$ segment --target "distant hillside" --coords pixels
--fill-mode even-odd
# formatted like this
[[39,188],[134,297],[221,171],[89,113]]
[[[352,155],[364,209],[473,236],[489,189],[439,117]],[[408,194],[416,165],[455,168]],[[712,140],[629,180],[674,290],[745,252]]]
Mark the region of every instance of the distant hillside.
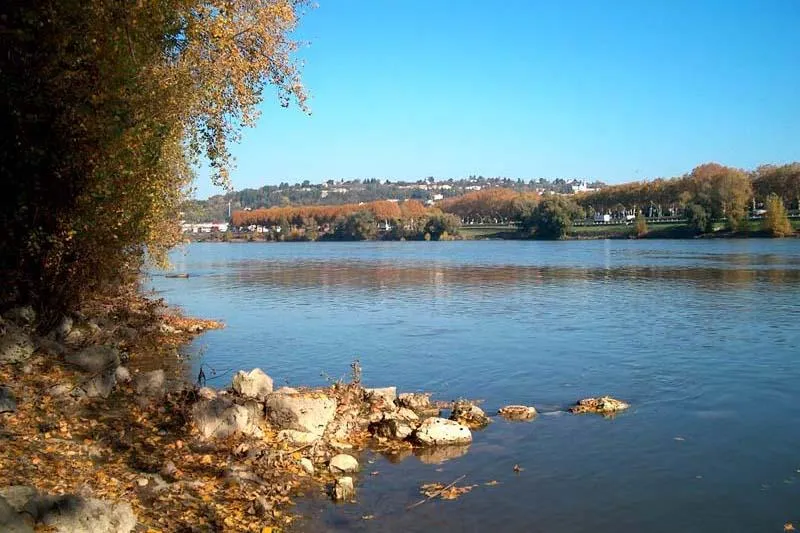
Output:
[[207,222],[227,220],[229,211],[275,207],[291,205],[336,205],[383,200],[402,200],[413,199],[425,202],[457,197],[473,191],[497,188],[511,189],[520,192],[540,192],[550,191],[562,193],[579,192],[603,188],[607,185],[601,181],[568,180],[560,179],[550,180],[542,179],[526,181],[520,179],[502,178],[486,178],[482,176],[471,176],[465,179],[438,181],[431,177],[413,182],[393,182],[374,179],[339,181],[330,180],[322,184],[312,184],[306,181],[292,185],[285,183],[278,185],[269,185],[256,189],[245,189],[221,195],[215,195],[206,200],[190,200],[183,205],[183,218],[188,222]]

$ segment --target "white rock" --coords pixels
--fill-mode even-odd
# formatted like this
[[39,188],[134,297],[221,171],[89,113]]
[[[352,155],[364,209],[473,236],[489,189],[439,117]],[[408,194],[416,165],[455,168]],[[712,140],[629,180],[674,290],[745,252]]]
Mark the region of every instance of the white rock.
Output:
[[165,373],[163,369],[159,369],[153,371],[143,372],[136,374],[133,379],[134,387],[136,393],[144,396],[155,397],[163,396],[166,391],[166,384]]
[[336,413],[336,401],[320,392],[306,392],[291,395],[283,394],[271,394],[267,397],[265,402],[267,418],[279,429],[291,429],[308,432],[321,436]]
[[282,430],[278,432],[278,439],[282,441],[287,441],[296,446],[301,446],[311,444],[319,440],[320,436],[316,434],[303,431],[288,429],[290,430]]
[[331,459],[329,463],[329,470],[334,474],[358,472],[359,468],[359,463],[355,458],[347,454],[338,454]]
[[304,457],[299,460],[300,467],[309,475],[313,475],[315,471],[314,466],[312,462],[309,458]]
[[30,358],[34,352],[35,346],[33,341],[30,336],[21,329],[11,324],[7,324],[5,333],[0,334],[0,363],[18,363],[23,362]]
[[41,496],[32,500],[26,507],[26,511],[37,517],[38,521],[60,533],[129,533],[136,525],[137,521],[130,504],[124,502],[114,503],[92,498],[86,498],[74,495],[63,495],[61,496]]
[[114,371],[120,364],[119,350],[111,346],[99,345],[93,345],[76,352],[67,354],[65,358],[66,362],[75,366],[86,372],[96,373],[110,369]]
[[131,376],[130,372],[125,366],[121,366],[116,369],[115,374],[116,378],[118,382],[127,383],[131,381]]
[[273,380],[259,368],[255,368],[249,372],[241,371],[237,372],[232,381],[232,387],[238,394],[244,397],[264,400],[273,390]]
[[366,397],[371,401],[382,400],[387,404],[395,405],[393,404],[397,398],[397,388],[394,386],[391,387],[375,388],[368,388],[364,389]]
[[111,393],[116,385],[116,368],[110,368],[105,370],[104,370],[88,379],[82,386],[83,389],[88,397],[98,397],[107,398]]
[[436,417],[432,417],[423,421],[414,433],[414,437],[420,444],[429,446],[438,445],[449,445],[470,443],[472,439],[471,431],[466,427],[454,421]]
[[216,391],[210,387],[200,387],[197,391],[197,396],[204,400],[212,400],[217,397],[217,391]]
[[229,398],[219,397],[211,400],[203,400],[195,404],[192,410],[192,418],[195,426],[204,438],[223,438],[236,433],[257,437],[263,436],[263,432],[258,425],[258,421],[253,419],[250,410],[243,406],[234,404]]
[[513,420],[527,420],[536,416],[538,411],[532,406],[512,405],[502,407],[498,411],[498,413],[505,418]]

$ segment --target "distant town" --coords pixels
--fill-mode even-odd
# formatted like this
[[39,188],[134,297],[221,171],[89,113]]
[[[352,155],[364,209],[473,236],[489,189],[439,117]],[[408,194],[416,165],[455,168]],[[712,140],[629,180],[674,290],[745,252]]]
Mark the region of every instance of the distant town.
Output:
[[184,231],[226,231],[231,212],[294,205],[338,205],[385,200],[396,202],[407,200],[417,200],[429,206],[439,201],[490,188],[507,189],[522,193],[554,193],[567,195],[586,192],[592,192],[608,187],[606,183],[596,180],[558,178],[551,180],[542,178],[527,180],[496,177],[471,176],[461,179],[438,180],[430,176],[413,182],[382,180],[377,178],[344,180],[329,180],[316,185],[306,180],[300,183],[290,184],[269,185],[256,189],[250,188],[210,197],[206,200],[190,200],[183,207]]

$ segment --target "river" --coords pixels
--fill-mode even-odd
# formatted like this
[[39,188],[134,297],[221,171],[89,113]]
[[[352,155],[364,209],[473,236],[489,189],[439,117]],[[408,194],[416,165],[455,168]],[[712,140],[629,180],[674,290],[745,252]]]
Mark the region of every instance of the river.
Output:
[[[235,244],[192,244],[173,253],[174,270],[191,274],[187,280],[154,275],[150,282],[165,299],[195,316],[222,319],[228,327],[202,335],[191,348],[196,372],[202,364],[211,385],[225,386],[231,369],[262,367],[280,385],[322,384],[348,375],[350,362],[359,358],[367,386],[397,385],[401,391],[431,391],[437,399],[477,398],[488,413],[509,402],[533,405],[542,413],[531,423],[510,423],[497,418],[486,430],[474,432],[474,443],[451,458],[410,456],[395,464],[376,454],[363,454],[357,504],[338,506],[313,496],[299,507],[310,516],[298,527],[308,531],[676,532],[781,531],[786,521],[800,521],[800,240],[708,240],[506,241]],[[612,419],[566,414],[563,409],[581,397],[608,394],[632,403],[631,409]],[[435,481],[449,483],[464,474],[463,484],[479,485],[456,501],[432,501],[408,511],[405,507],[420,499],[419,485]]]

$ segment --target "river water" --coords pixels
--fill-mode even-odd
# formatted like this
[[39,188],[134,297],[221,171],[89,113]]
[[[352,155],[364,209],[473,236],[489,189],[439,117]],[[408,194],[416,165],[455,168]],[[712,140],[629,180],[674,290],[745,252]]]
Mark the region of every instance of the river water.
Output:
[[[488,413],[509,402],[535,405],[542,414],[530,423],[510,423],[497,418],[486,430],[475,432],[473,445],[445,455],[387,459],[371,453],[363,454],[357,504],[335,505],[315,496],[301,505],[309,517],[298,527],[307,531],[350,531],[675,532],[782,531],[783,523],[800,519],[800,240],[747,240],[527,242],[523,241],[239,244],[193,244],[172,254],[175,270],[191,274],[190,279],[151,278],[156,291],[191,315],[222,319],[228,327],[202,335],[193,346],[195,371],[202,365],[212,385],[229,383],[231,369],[261,367],[281,385],[321,384],[348,375],[350,361],[359,358],[367,386],[397,385],[401,391],[432,391],[436,399],[477,398]],[[631,402],[633,408],[612,419],[565,414],[563,408],[580,398],[606,394]],[[408,511],[406,507],[420,499],[419,485],[430,482],[448,483],[466,474],[462,484],[479,485],[456,501],[432,501]]]

